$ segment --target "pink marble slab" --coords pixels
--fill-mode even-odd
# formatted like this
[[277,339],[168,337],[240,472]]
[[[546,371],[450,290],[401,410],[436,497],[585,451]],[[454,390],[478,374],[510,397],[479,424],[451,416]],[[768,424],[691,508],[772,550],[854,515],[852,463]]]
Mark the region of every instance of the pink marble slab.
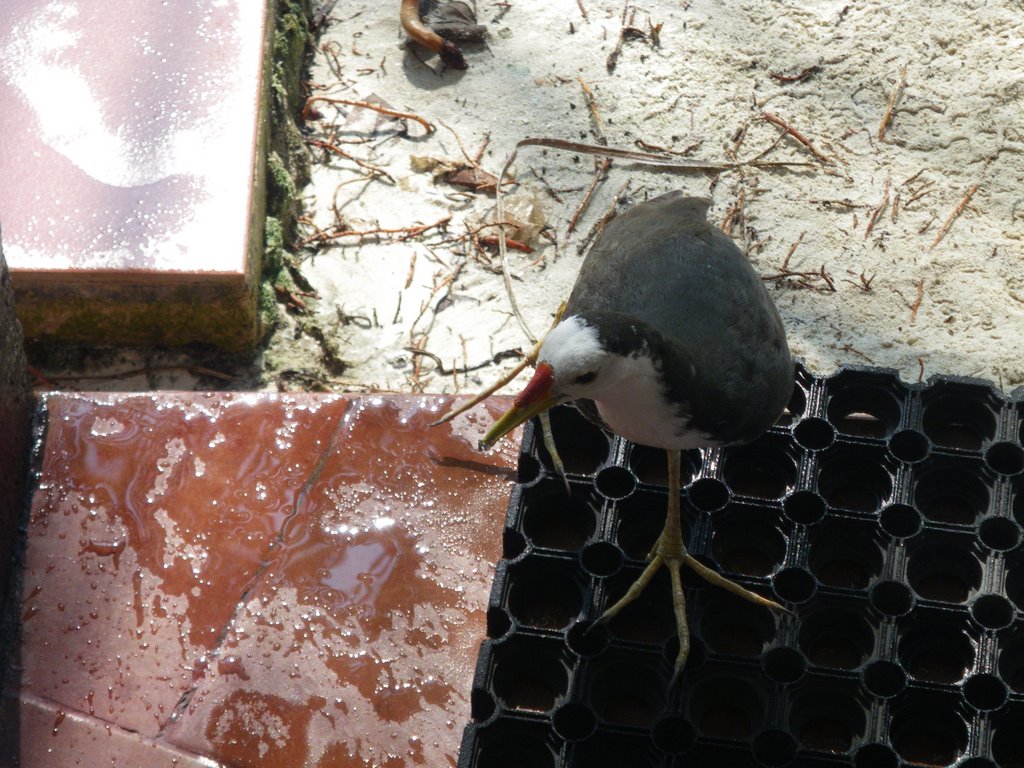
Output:
[[[27,337],[52,336],[105,343],[116,342],[119,328],[132,337],[131,316],[102,305],[106,302],[127,306],[173,299],[165,289],[205,290],[204,302],[225,295],[235,304],[244,296],[252,306],[258,262],[261,211],[258,200],[262,159],[258,160],[260,99],[267,24],[265,0],[119,0],[99,3],[82,0],[4,0],[0,5],[0,221]],[[204,340],[201,325],[177,338],[154,338],[155,344]],[[116,315],[116,322],[84,321],[91,312]],[[254,308],[238,321],[253,326]],[[168,307],[169,326],[181,322]]]
[[[22,603],[21,672],[6,694],[20,705],[22,766],[109,765],[110,741],[70,763],[69,744],[91,744],[97,722],[151,744],[237,766],[351,766],[454,765],[463,726],[469,720],[469,695],[478,646],[485,634],[485,610],[515,464],[518,433],[485,455],[475,445],[508,398],[500,398],[437,429],[426,426],[452,403],[441,396],[375,397],[161,394],[157,395],[49,395],[45,461],[32,505]],[[75,741],[51,739],[57,711],[74,720]],[[45,762],[33,745],[40,739],[51,745]]]

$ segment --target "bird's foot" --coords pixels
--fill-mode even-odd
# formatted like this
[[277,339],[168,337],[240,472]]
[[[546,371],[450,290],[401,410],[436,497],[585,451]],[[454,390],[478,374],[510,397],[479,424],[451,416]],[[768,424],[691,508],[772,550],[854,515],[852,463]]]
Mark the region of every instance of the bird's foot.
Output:
[[671,576],[673,610],[675,617],[679,649],[674,666],[670,687],[674,685],[686,663],[690,646],[690,636],[685,610],[685,597],[680,570],[685,565],[709,582],[753,603],[779,612],[790,613],[784,606],[749,590],[733,581],[722,576],[694,558],[684,547],[680,538],[675,538],[667,531],[663,531],[649,555],[647,566],[622,597],[611,606],[600,616],[595,624],[606,624],[639,597],[661,567],[665,567]]
[[690,649],[690,638],[685,609],[685,597],[680,572],[681,565],[691,558],[680,540],[675,541],[663,531],[649,557],[649,561],[645,569],[629,588],[626,593],[600,616],[595,624],[604,624],[610,621],[626,607],[637,599],[662,566],[669,571],[672,587],[672,600],[679,643],[679,648],[670,685],[674,685],[685,664]]

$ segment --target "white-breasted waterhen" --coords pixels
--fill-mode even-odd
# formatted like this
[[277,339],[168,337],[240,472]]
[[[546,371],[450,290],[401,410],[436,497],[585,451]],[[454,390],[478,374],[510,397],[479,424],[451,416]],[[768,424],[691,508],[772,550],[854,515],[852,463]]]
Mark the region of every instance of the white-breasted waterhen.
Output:
[[769,609],[786,609],[722,577],[688,554],[682,540],[680,516],[680,451],[750,442],[774,424],[788,403],[794,386],[794,366],[780,316],[761,279],[732,240],[705,220],[710,201],[671,192],[632,208],[609,223],[586,257],[561,319],[543,340],[537,352],[535,373],[510,410],[496,421],[480,445],[485,449],[522,422],[557,404],[573,401],[587,418],[634,443],[666,449],[668,456],[669,501],[666,523],[649,556],[649,565],[624,596],[597,620],[605,623],[636,599],[662,565],[670,571],[679,645],[675,674],[685,665],[689,644],[680,567],[685,564],[710,581]]

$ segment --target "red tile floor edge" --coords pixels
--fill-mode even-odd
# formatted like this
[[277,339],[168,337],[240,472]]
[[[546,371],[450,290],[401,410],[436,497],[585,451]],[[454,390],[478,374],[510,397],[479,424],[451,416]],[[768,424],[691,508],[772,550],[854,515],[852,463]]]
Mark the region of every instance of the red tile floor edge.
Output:
[[484,455],[475,444],[508,399],[495,400],[436,429],[426,426],[453,402],[442,396],[206,395],[186,394],[48,395],[44,400],[48,423],[38,488],[31,504],[21,611],[20,674],[6,695],[20,699],[19,764],[25,768],[74,764],[86,768],[112,765],[171,764],[184,753],[229,766],[453,766],[465,722],[476,655],[485,633],[485,611],[516,462],[518,433]]
[[266,117],[264,73],[273,26],[268,14],[275,4],[260,0],[174,0],[112,0],[103,3],[3,0],[0,9],[0,217],[21,320],[28,339],[50,338],[84,343],[181,344],[198,340],[232,348],[248,348],[256,342],[256,299],[264,215],[262,195]]

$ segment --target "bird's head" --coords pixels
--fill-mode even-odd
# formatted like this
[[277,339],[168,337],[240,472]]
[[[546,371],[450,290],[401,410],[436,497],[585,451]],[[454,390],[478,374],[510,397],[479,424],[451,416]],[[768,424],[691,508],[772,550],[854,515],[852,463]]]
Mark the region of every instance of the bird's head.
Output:
[[608,369],[612,356],[602,345],[596,327],[579,316],[572,316],[563,320],[547,334],[538,352],[536,369],[529,383],[515,398],[513,406],[495,422],[480,443],[482,449],[490,448],[496,441],[527,420],[556,405],[578,399],[599,400],[611,383]]

